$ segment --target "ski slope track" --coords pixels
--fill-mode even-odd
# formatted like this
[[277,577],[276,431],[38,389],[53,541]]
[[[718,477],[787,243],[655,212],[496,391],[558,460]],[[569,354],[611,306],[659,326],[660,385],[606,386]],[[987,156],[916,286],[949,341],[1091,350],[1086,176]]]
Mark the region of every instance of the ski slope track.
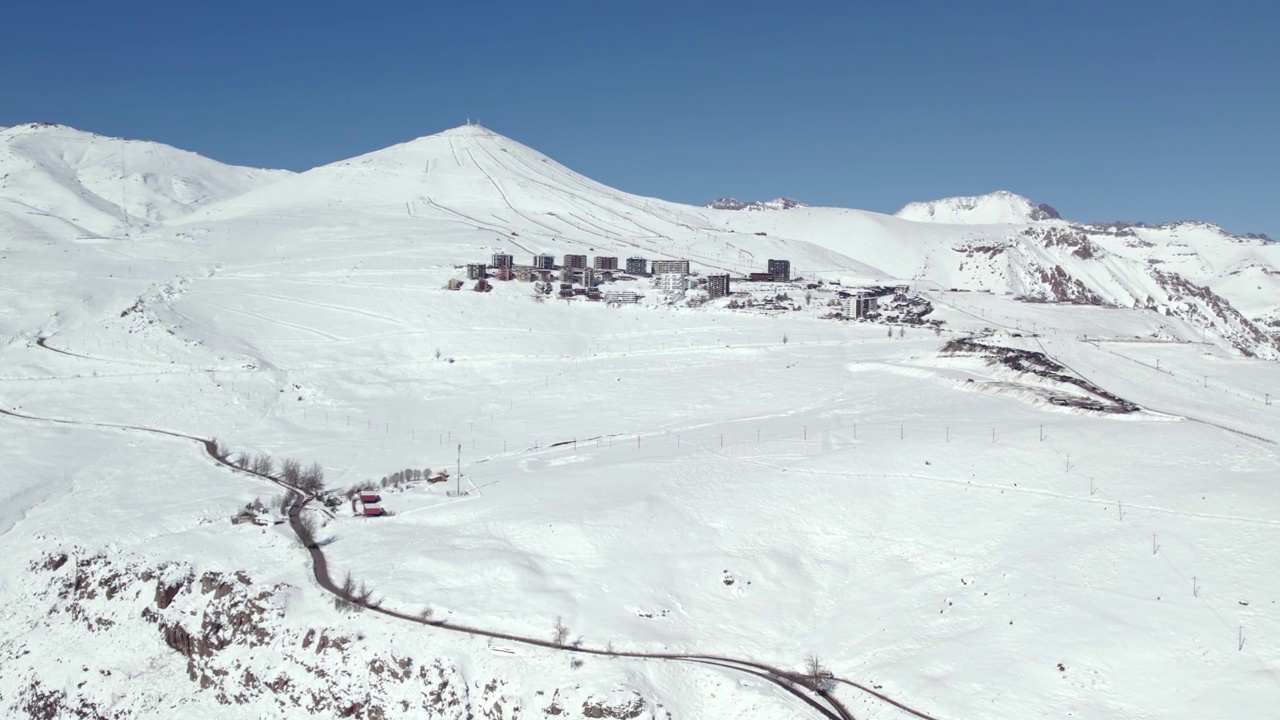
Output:
[[[1280,245],[1199,222],[1084,224],[1011,192],[911,203],[895,216],[780,200],[692,207],[609,188],[485,127],[467,125],[298,173],[232,167],[154,142],[108,138],[52,124],[0,129],[0,490],[1,714],[7,717],[704,718],[944,719],[1054,717],[1263,718],[1280,703],[1280,580],[1276,580],[1280,461]],[[663,295],[649,277],[625,277],[602,289],[636,291],[635,305],[540,295],[532,282],[490,280],[489,292],[446,288],[498,252],[527,265],[535,254],[688,259],[695,281],[728,272],[734,296],[710,299],[702,287]],[[283,481],[283,460],[323,467],[325,491],[313,494]],[[870,319],[847,319],[840,295],[865,287],[883,294]],[[747,282],[773,259],[789,259],[794,282]],[[367,517],[355,491],[373,492],[385,514]],[[269,470],[242,467],[250,456],[271,456]]]

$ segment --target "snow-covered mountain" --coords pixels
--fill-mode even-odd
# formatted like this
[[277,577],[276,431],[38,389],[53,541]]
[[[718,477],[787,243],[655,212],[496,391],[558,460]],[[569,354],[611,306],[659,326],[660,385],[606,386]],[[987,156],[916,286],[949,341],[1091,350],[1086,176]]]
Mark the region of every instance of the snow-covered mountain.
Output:
[[930,201],[909,203],[895,213],[896,217],[919,222],[930,222],[952,224],[1020,224],[1057,219],[1061,216],[1053,207],[1046,204],[1036,205],[1026,198],[1007,191],[997,191],[986,195],[970,197],[954,197]]
[[704,205],[705,208],[721,210],[746,210],[750,211],[773,210],[785,210],[810,207],[808,205],[800,201],[789,198],[780,197],[772,200],[743,202],[734,198],[720,198]]
[[231,166],[159,143],[106,137],[50,123],[32,123],[0,129],[0,227],[14,234],[38,232],[55,236],[110,236],[124,228],[164,222],[182,216],[206,204],[231,197],[291,173]]
[[[1266,608],[1280,586],[1266,573],[1277,511],[1276,328],[1280,246],[1194,222],[1149,226],[1070,223],[1005,192],[899,215],[796,205],[774,213],[683,205],[607,187],[489,129],[467,125],[296,174],[232,168],[176,150],[45,126],[5,129],[0,250],[0,493],[1,714],[18,717],[462,717],[466,718],[931,717],[1130,716],[1262,717],[1275,703],[1280,621]],[[493,281],[489,293],[445,289],[496,251],[526,263],[537,253],[689,258],[695,273],[728,272],[744,298],[618,305],[535,295],[534,283]],[[281,485],[231,467],[260,454],[321,464],[334,499],[296,511],[319,525],[308,549],[280,510]],[[848,284],[902,285],[937,327],[839,318]],[[738,279],[788,258],[796,287]],[[811,655],[832,672],[816,694],[798,673]],[[328,583],[369,584],[360,613]],[[366,518],[355,488],[373,489],[389,515]],[[671,653],[746,659],[761,666],[671,661]],[[408,468],[447,468],[449,483],[404,480]],[[645,278],[613,284],[654,296]]]

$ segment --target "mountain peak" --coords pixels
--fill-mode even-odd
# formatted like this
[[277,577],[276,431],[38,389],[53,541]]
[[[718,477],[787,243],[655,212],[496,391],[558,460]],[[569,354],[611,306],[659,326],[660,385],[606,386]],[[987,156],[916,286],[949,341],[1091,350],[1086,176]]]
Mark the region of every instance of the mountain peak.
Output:
[[499,136],[499,134],[483,126],[473,123],[469,123],[451,128],[435,134],[436,137],[494,137]]
[[1061,218],[1054,207],[1045,204],[1037,205],[1025,197],[1005,190],[1000,190],[985,195],[953,197],[930,201],[909,203],[897,212],[894,216],[913,221],[952,224],[1020,224]]

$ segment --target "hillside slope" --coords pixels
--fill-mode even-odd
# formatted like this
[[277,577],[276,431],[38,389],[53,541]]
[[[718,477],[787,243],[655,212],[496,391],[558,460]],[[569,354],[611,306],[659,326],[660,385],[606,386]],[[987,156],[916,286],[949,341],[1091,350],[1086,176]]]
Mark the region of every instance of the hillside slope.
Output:
[[7,232],[20,234],[39,233],[55,236],[110,236],[125,228],[169,221],[188,213],[205,204],[237,195],[290,174],[286,171],[266,170],[231,166],[159,143],[111,138],[47,123],[30,123],[0,130],[0,221]]

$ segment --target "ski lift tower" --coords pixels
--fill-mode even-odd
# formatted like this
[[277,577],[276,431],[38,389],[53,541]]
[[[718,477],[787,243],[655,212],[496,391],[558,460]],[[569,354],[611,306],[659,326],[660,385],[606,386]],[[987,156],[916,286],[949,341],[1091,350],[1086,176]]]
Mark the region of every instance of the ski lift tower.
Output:
[[448,497],[464,497],[469,494],[461,489],[461,482],[462,474],[460,468],[460,457],[463,444],[459,443],[457,449],[457,464],[456,468],[457,472],[457,485],[455,491],[447,492]]

